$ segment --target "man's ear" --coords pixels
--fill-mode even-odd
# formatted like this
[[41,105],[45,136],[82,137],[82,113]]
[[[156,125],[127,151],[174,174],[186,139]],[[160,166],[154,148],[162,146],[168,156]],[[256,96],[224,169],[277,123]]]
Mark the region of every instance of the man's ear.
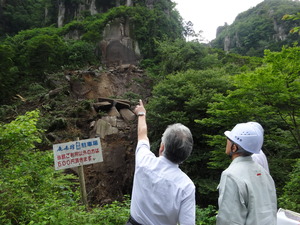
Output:
[[232,144],[231,149],[231,150],[234,154],[238,149],[238,148],[236,144]]
[[159,152],[159,156],[162,156],[163,154],[163,152],[165,147],[163,143],[160,144]]

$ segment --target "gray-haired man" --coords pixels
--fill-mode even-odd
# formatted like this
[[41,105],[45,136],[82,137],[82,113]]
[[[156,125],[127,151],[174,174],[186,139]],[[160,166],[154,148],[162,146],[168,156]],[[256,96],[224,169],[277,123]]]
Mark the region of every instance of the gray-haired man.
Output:
[[140,104],[136,107],[135,112],[138,117],[138,142],[136,150],[136,161],[130,213],[131,211],[131,216],[127,224],[162,225],[174,225],[178,224],[185,225],[191,225],[195,224],[195,186],[189,177],[179,168],[179,164],[188,158],[191,153],[193,146],[193,139],[190,130],[185,126],[179,123],[168,126],[162,137],[159,153],[159,157],[156,157],[150,150],[149,140],[147,134],[146,111],[140,99]]

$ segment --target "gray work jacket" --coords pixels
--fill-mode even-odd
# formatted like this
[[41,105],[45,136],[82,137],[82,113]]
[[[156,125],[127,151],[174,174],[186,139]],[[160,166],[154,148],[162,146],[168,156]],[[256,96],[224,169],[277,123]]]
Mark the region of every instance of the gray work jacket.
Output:
[[276,225],[277,203],[276,191],[274,182],[271,176],[259,165],[252,160],[251,156],[245,157],[240,156],[234,159],[228,168],[222,173],[220,183],[218,187],[219,189],[219,197],[218,201],[219,209],[217,217],[217,225]]

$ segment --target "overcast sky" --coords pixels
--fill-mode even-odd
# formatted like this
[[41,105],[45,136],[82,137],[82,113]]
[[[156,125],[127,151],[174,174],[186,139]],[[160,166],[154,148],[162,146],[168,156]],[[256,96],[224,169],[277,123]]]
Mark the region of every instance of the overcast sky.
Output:
[[197,33],[201,30],[203,31],[202,35],[206,40],[210,41],[216,37],[216,31],[219,26],[223,26],[226,22],[230,25],[234,21],[236,16],[240,13],[246,11],[251,8],[254,7],[264,0],[171,0],[177,4],[176,8],[179,12],[184,21],[191,21],[194,25],[194,29]]

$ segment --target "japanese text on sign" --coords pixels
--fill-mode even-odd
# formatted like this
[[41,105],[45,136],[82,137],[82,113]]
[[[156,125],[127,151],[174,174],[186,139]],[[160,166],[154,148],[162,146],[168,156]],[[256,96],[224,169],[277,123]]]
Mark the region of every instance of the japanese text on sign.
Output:
[[103,161],[101,143],[99,138],[92,138],[94,139],[89,139],[70,142],[58,144],[53,145],[54,156],[55,168],[56,170],[77,167],[81,165],[86,165],[101,162]]

